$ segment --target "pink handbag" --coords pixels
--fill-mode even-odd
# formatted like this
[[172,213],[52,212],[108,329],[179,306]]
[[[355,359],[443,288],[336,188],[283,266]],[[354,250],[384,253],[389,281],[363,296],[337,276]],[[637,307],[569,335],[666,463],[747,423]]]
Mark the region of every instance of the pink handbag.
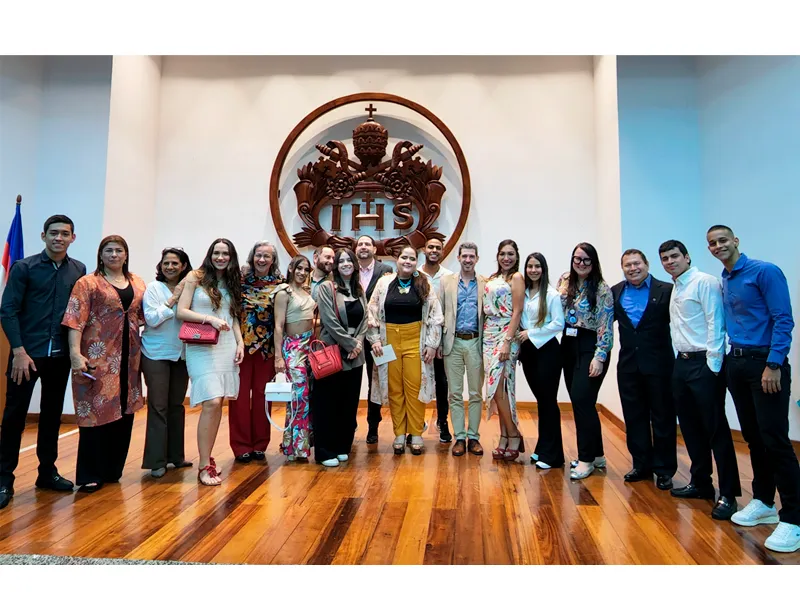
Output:
[[219,331],[210,324],[187,322],[183,322],[179,332],[179,339],[185,343],[204,344],[214,345],[218,343],[219,335]]

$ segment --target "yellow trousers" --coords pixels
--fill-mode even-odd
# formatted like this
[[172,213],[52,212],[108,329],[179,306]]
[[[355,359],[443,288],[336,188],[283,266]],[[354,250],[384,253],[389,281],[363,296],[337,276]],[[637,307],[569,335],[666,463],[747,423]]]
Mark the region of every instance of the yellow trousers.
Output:
[[422,373],[420,347],[421,322],[406,324],[386,324],[387,344],[392,346],[397,358],[388,363],[388,398],[395,436],[410,434],[418,436],[422,436],[425,413],[425,404],[418,399],[421,385]]

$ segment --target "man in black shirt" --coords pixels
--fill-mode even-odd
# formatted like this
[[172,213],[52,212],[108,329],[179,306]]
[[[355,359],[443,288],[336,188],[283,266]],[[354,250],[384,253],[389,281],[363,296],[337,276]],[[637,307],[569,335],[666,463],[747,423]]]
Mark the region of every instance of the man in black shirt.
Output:
[[68,336],[61,324],[73,286],[87,272],[84,264],[67,256],[67,249],[75,239],[73,221],[64,215],[54,215],[45,222],[41,236],[45,244],[45,251],[16,261],[12,266],[0,307],[0,322],[12,348],[7,374],[7,394],[0,432],[0,509],[7,506],[13,494],[14,471],[18,464],[21,438],[36,379],[41,379],[41,397],[37,444],[38,470],[37,487],[59,491],[72,491],[73,483],[60,476],[55,466],[60,423],[70,368]]

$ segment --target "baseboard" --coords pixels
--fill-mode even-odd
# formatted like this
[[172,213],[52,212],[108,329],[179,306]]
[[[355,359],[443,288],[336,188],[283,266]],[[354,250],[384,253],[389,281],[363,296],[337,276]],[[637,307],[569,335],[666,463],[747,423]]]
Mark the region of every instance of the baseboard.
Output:
[[615,424],[621,431],[626,432],[624,420],[620,418],[616,415],[609,409],[603,405],[598,403],[597,405],[598,413],[604,416]]

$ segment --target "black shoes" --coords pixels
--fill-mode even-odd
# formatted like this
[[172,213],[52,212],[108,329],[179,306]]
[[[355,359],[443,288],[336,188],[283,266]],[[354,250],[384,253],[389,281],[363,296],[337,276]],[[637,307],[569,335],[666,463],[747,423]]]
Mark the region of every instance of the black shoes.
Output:
[[39,475],[35,483],[36,488],[47,489],[55,491],[73,491],[74,483],[64,478],[57,473],[54,473],[48,476]]
[[634,468],[624,475],[624,481],[629,482],[636,482],[641,481],[652,480],[653,475],[652,471],[645,471]]
[[255,451],[252,453],[252,457],[254,460],[261,461],[265,460],[265,453],[261,451]]
[[378,435],[377,428],[370,427],[366,439],[366,444],[378,444]]
[[730,520],[733,514],[738,511],[738,505],[736,499],[723,496],[720,497],[711,513],[712,518],[716,520]]
[[250,453],[245,453],[243,454],[235,457],[235,461],[241,463],[246,464],[251,462],[252,461],[252,457]]
[[5,508],[9,503],[14,494],[13,489],[8,487],[2,486],[4,487],[0,487],[0,509]]
[[705,488],[699,488],[691,483],[686,486],[679,488],[672,489],[671,494],[673,497],[690,499],[709,499],[713,500],[715,497],[715,492],[713,487]]
[[440,443],[447,443],[447,444],[451,443],[453,439],[448,426],[447,421],[438,423],[439,433],[439,439]]
[[667,490],[672,489],[673,486],[672,477],[659,475],[657,477],[656,484],[657,488],[661,490]]

